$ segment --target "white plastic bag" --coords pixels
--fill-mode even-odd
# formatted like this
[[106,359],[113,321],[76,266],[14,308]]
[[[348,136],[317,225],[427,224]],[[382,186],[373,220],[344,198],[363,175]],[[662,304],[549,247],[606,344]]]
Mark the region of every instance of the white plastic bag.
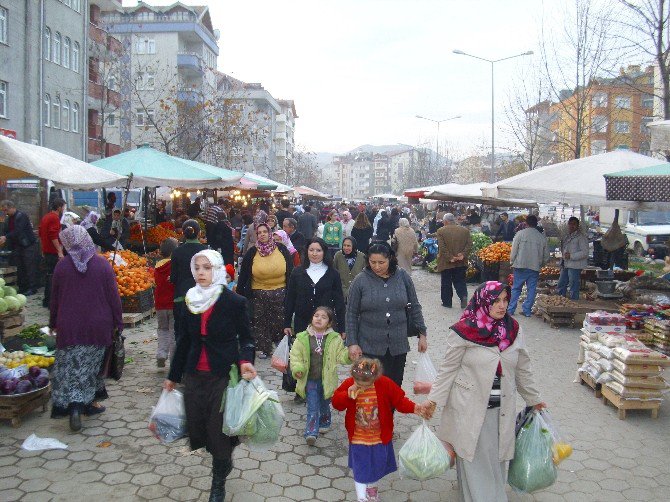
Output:
[[179,439],[185,436],[187,431],[186,426],[186,418],[183,394],[179,391],[175,390],[171,391],[163,390],[157,404],[154,408],[150,417],[150,421],[149,428],[162,443],[170,443]]
[[451,458],[444,445],[430,429],[424,420],[420,426],[412,433],[406,442],[399,451],[399,460],[398,464],[399,474],[401,478],[408,478],[422,481],[428,479],[438,477],[445,473],[449,468],[451,464]]
[[255,414],[268,399],[273,397],[271,393],[267,389],[260,378],[256,377],[251,381],[241,380],[234,386],[227,388],[226,393],[222,432],[229,436],[253,436],[256,432],[257,424],[255,418]]
[[285,335],[280,342],[274,352],[272,356],[271,362],[271,366],[276,369],[282,373],[286,373],[288,369],[289,361],[289,340],[288,335]]
[[34,434],[32,434],[26,438],[21,447],[25,450],[30,451],[35,451],[53,449],[66,449],[69,447],[67,445],[55,439],[51,438],[42,438],[38,437]]
[[420,353],[420,354],[418,359],[414,382],[414,394],[429,394],[433,384],[436,380],[437,372],[427,352]]

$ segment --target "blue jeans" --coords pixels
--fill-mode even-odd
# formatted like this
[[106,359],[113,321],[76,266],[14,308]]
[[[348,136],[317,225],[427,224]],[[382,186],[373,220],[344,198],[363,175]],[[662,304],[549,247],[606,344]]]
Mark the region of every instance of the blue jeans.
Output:
[[581,270],[562,267],[558,283],[558,294],[561,296],[565,296],[569,285],[570,297],[573,300],[579,300],[579,292],[581,280]]
[[319,428],[331,427],[331,418],[330,399],[324,399],[322,380],[308,380],[306,386],[306,391],[307,413],[306,424],[304,436],[306,438],[310,436],[318,437],[319,432]]
[[509,314],[514,314],[516,310],[518,300],[520,296],[524,284],[526,284],[527,290],[527,297],[522,306],[523,314],[529,317],[535,300],[537,283],[539,276],[539,272],[531,269],[519,268],[515,268],[513,275],[513,285],[508,310]]

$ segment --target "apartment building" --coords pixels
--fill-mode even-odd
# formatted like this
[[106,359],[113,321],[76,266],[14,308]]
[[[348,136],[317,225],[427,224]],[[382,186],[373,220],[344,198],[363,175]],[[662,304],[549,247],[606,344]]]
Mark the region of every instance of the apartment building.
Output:
[[338,188],[340,196],[348,200],[368,200],[375,192],[375,171],[374,154],[362,152],[357,153],[333,157],[333,163],[338,173]]
[[86,159],[87,136],[84,112],[87,107],[87,69],[84,58],[86,53],[88,31],[87,0],[0,0],[0,133],[30,143],[44,146],[81,159]]
[[[216,91],[216,71],[219,52],[218,42],[219,32],[213,28],[208,7],[204,6],[189,6],[179,2],[166,6],[153,6],[141,1],[135,7],[101,6],[98,19],[104,30],[110,35],[119,40],[125,53],[122,61],[118,68],[119,77],[115,84],[121,92],[121,103],[117,113],[109,113],[105,130],[105,137],[108,143],[120,145],[121,150],[126,150],[142,144],[148,144],[165,150],[167,141],[158,134],[157,129],[170,136],[172,146],[187,155],[192,144],[188,136],[179,135],[179,114],[188,114],[190,105],[206,102]],[[210,161],[199,153],[195,157]]]

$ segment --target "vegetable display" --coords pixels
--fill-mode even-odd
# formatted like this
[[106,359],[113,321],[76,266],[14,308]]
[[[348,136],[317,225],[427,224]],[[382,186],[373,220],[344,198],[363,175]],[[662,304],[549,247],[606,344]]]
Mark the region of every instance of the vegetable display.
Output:
[[31,366],[26,374],[20,377],[16,377],[17,373],[8,369],[4,369],[0,370],[0,395],[6,396],[24,394],[45,387],[49,384],[49,374],[47,370],[36,366]]
[[511,251],[511,244],[504,242],[496,242],[485,247],[479,250],[477,254],[478,258],[484,262],[509,262]]
[[5,352],[0,355],[0,365],[2,365],[9,369],[12,369],[22,365],[26,365],[30,367],[35,366],[42,368],[47,368],[53,364],[56,358],[52,357],[46,357],[44,356],[31,354],[23,351],[16,351],[12,352]]
[[471,234],[472,246],[470,254],[470,257],[474,257],[480,250],[491,245],[492,241],[490,237],[480,232],[475,232]]

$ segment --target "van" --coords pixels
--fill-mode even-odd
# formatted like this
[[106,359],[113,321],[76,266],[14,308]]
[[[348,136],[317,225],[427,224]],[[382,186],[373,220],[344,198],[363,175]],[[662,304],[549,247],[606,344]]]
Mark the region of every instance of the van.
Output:
[[[629,247],[638,256],[648,255],[661,259],[668,255],[668,249],[667,242],[670,238],[670,211],[651,210],[653,211],[629,210],[621,209],[619,215],[619,224],[624,234],[628,237]],[[614,219],[615,208],[604,207],[600,209],[600,227],[609,229]]]

